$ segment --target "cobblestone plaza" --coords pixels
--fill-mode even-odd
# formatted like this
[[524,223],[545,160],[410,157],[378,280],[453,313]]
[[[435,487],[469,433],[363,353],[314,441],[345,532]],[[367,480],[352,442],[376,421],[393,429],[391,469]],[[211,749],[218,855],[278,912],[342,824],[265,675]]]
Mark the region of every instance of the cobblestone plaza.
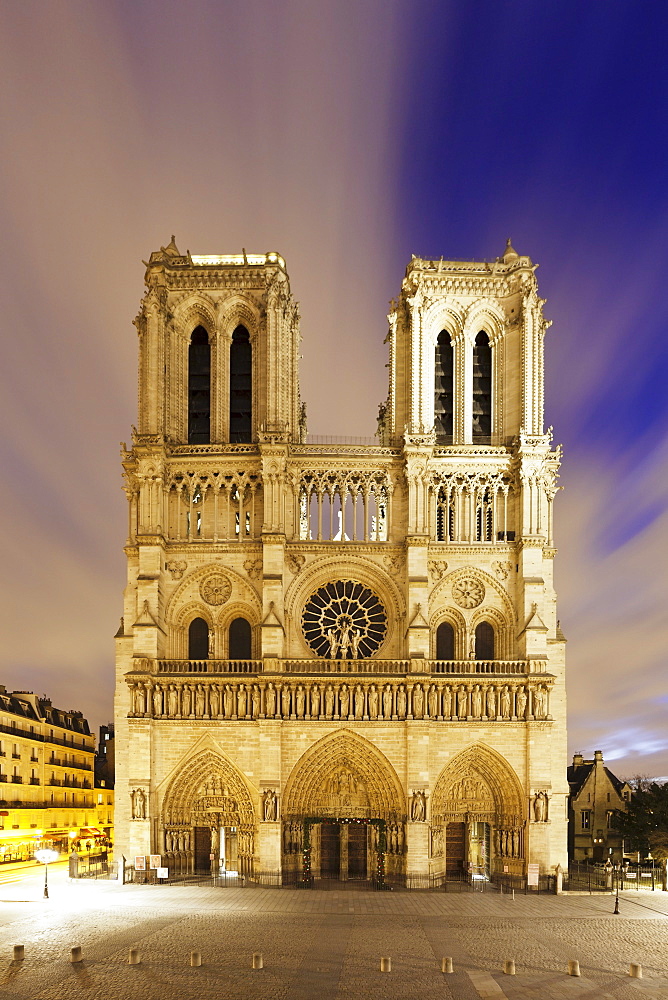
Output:
[[[50,900],[39,899],[39,886],[3,888],[3,920],[0,929],[2,964],[0,996],[22,1000],[59,1000],[78,996],[122,1000],[139,996],[146,1000],[208,998],[219,1000],[266,1000],[316,997],[320,1000],[438,997],[447,1000],[477,1000],[484,997],[513,1000],[571,998],[637,1000],[642,997],[668,998],[668,893],[625,893],[620,898],[620,916],[613,915],[614,898],[607,894],[575,896],[508,896],[495,893],[399,893],[340,890],[320,891],[188,887],[120,886],[116,883],[69,882],[62,876],[53,884]],[[643,965],[643,979],[631,979],[628,970],[631,962]],[[580,961],[581,978],[566,974],[570,959]],[[504,975],[502,966],[509,957],[516,961],[516,976]],[[24,962],[12,961],[14,944],[25,944]],[[441,973],[441,958],[453,957],[454,973]],[[83,962],[70,962],[71,946],[82,946]],[[263,953],[264,969],[251,969],[253,952]],[[190,968],[190,951],[202,953],[202,967]],[[129,948],[139,949],[140,965],[128,965]],[[392,972],[380,973],[380,957],[391,957]]]

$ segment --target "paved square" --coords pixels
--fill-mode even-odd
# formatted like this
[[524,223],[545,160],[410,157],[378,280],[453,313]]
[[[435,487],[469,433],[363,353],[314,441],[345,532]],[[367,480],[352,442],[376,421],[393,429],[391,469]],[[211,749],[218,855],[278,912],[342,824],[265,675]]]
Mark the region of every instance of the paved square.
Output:
[[[70,882],[63,876],[55,878],[50,899],[41,900],[37,883],[28,891],[4,886],[0,929],[0,996],[20,1000],[62,1000],[80,997],[103,1000],[192,1000],[281,1000],[287,998],[402,1000],[430,997],[460,1000],[555,1000],[559,998],[633,1000],[668,997],[668,893],[626,893],[621,899],[621,915],[614,916],[611,896],[501,896],[494,893],[377,893],[362,891],[311,891],[235,888],[122,886],[103,882]],[[69,949],[77,944],[83,948],[83,962],[71,964]],[[581,978],[567,976],[568,959],[580,961]],[[631,961],[643,965],[643,979],[631,979],[628,974]],[[25,961],[12,962],[13,944],[25,944]],[[202,952],[202,967],[190,968],[190,951]],[[512,958],[516,964],[516,976],[503,974],[504,960]],[[253,952],[263,953],[264,969],[251,969]],[[129,948],[139,948],[140,965],[128,965]],[[441,958],[452,957],[454,973],[441,973]],[[392,972],[380,973],[380,956],[392,958]]]

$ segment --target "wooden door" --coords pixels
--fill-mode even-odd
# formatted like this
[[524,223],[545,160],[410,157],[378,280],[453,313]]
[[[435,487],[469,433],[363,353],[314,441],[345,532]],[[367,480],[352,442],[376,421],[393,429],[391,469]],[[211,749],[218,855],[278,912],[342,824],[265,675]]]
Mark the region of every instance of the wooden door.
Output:
[[367,828],[366,824],[352,823],[348,825],[348,877],[351,879],[366,879],[367,875]]
[[194,827],[194,871],[197,873],[205,873],[210,871],[211,867],[211,832],[209,827]]
[[447,824],[446,831],[446,876],[459,876],[465,871],[465,850],[466,838],[465,823],[461,822],[452,822]]
[[321,824],[320,849],[320,870],[322,878],[339,878],[340,870],[340,829],[338,824]]

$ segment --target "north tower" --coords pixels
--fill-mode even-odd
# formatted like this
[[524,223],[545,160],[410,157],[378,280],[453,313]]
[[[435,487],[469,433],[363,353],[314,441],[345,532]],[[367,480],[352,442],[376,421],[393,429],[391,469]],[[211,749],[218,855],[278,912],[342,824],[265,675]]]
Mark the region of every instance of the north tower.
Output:
[[543,340],[546,327],[531,260],[508,247],[494,263],[412,259],[389,316],[389,393],[379,410],[377,440],[365,446],[309,442],[298,383],[299,315],[280,254],[201,256],[180,253],[173,241],[150,257],[139,317],[139,425],[122,457],[129,505],[128,576],[122,625],[117,637],[117,847],[127,857],[160,853],[165,866],[179,870],[234,869],[252,877],[370,878],[383,869],[394,878],[454,876],[466,869],[523,874],[532,861],[546,874],[566,863],[566,751],[564,640],[558,625],[553,581],[552,509],[560,457],[543,425]]

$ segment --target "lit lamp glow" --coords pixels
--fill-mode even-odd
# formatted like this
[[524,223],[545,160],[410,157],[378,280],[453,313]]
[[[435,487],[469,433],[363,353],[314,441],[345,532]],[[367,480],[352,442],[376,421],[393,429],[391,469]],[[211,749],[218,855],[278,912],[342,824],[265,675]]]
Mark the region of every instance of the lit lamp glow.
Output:
[[45,868],[44,895],[44,898],[49,898],[48,887],[48,864],[56,861],[59,856],[58,852],[50,849],[41,849],[35,852],[35,857],[37,861],[44,864]]

